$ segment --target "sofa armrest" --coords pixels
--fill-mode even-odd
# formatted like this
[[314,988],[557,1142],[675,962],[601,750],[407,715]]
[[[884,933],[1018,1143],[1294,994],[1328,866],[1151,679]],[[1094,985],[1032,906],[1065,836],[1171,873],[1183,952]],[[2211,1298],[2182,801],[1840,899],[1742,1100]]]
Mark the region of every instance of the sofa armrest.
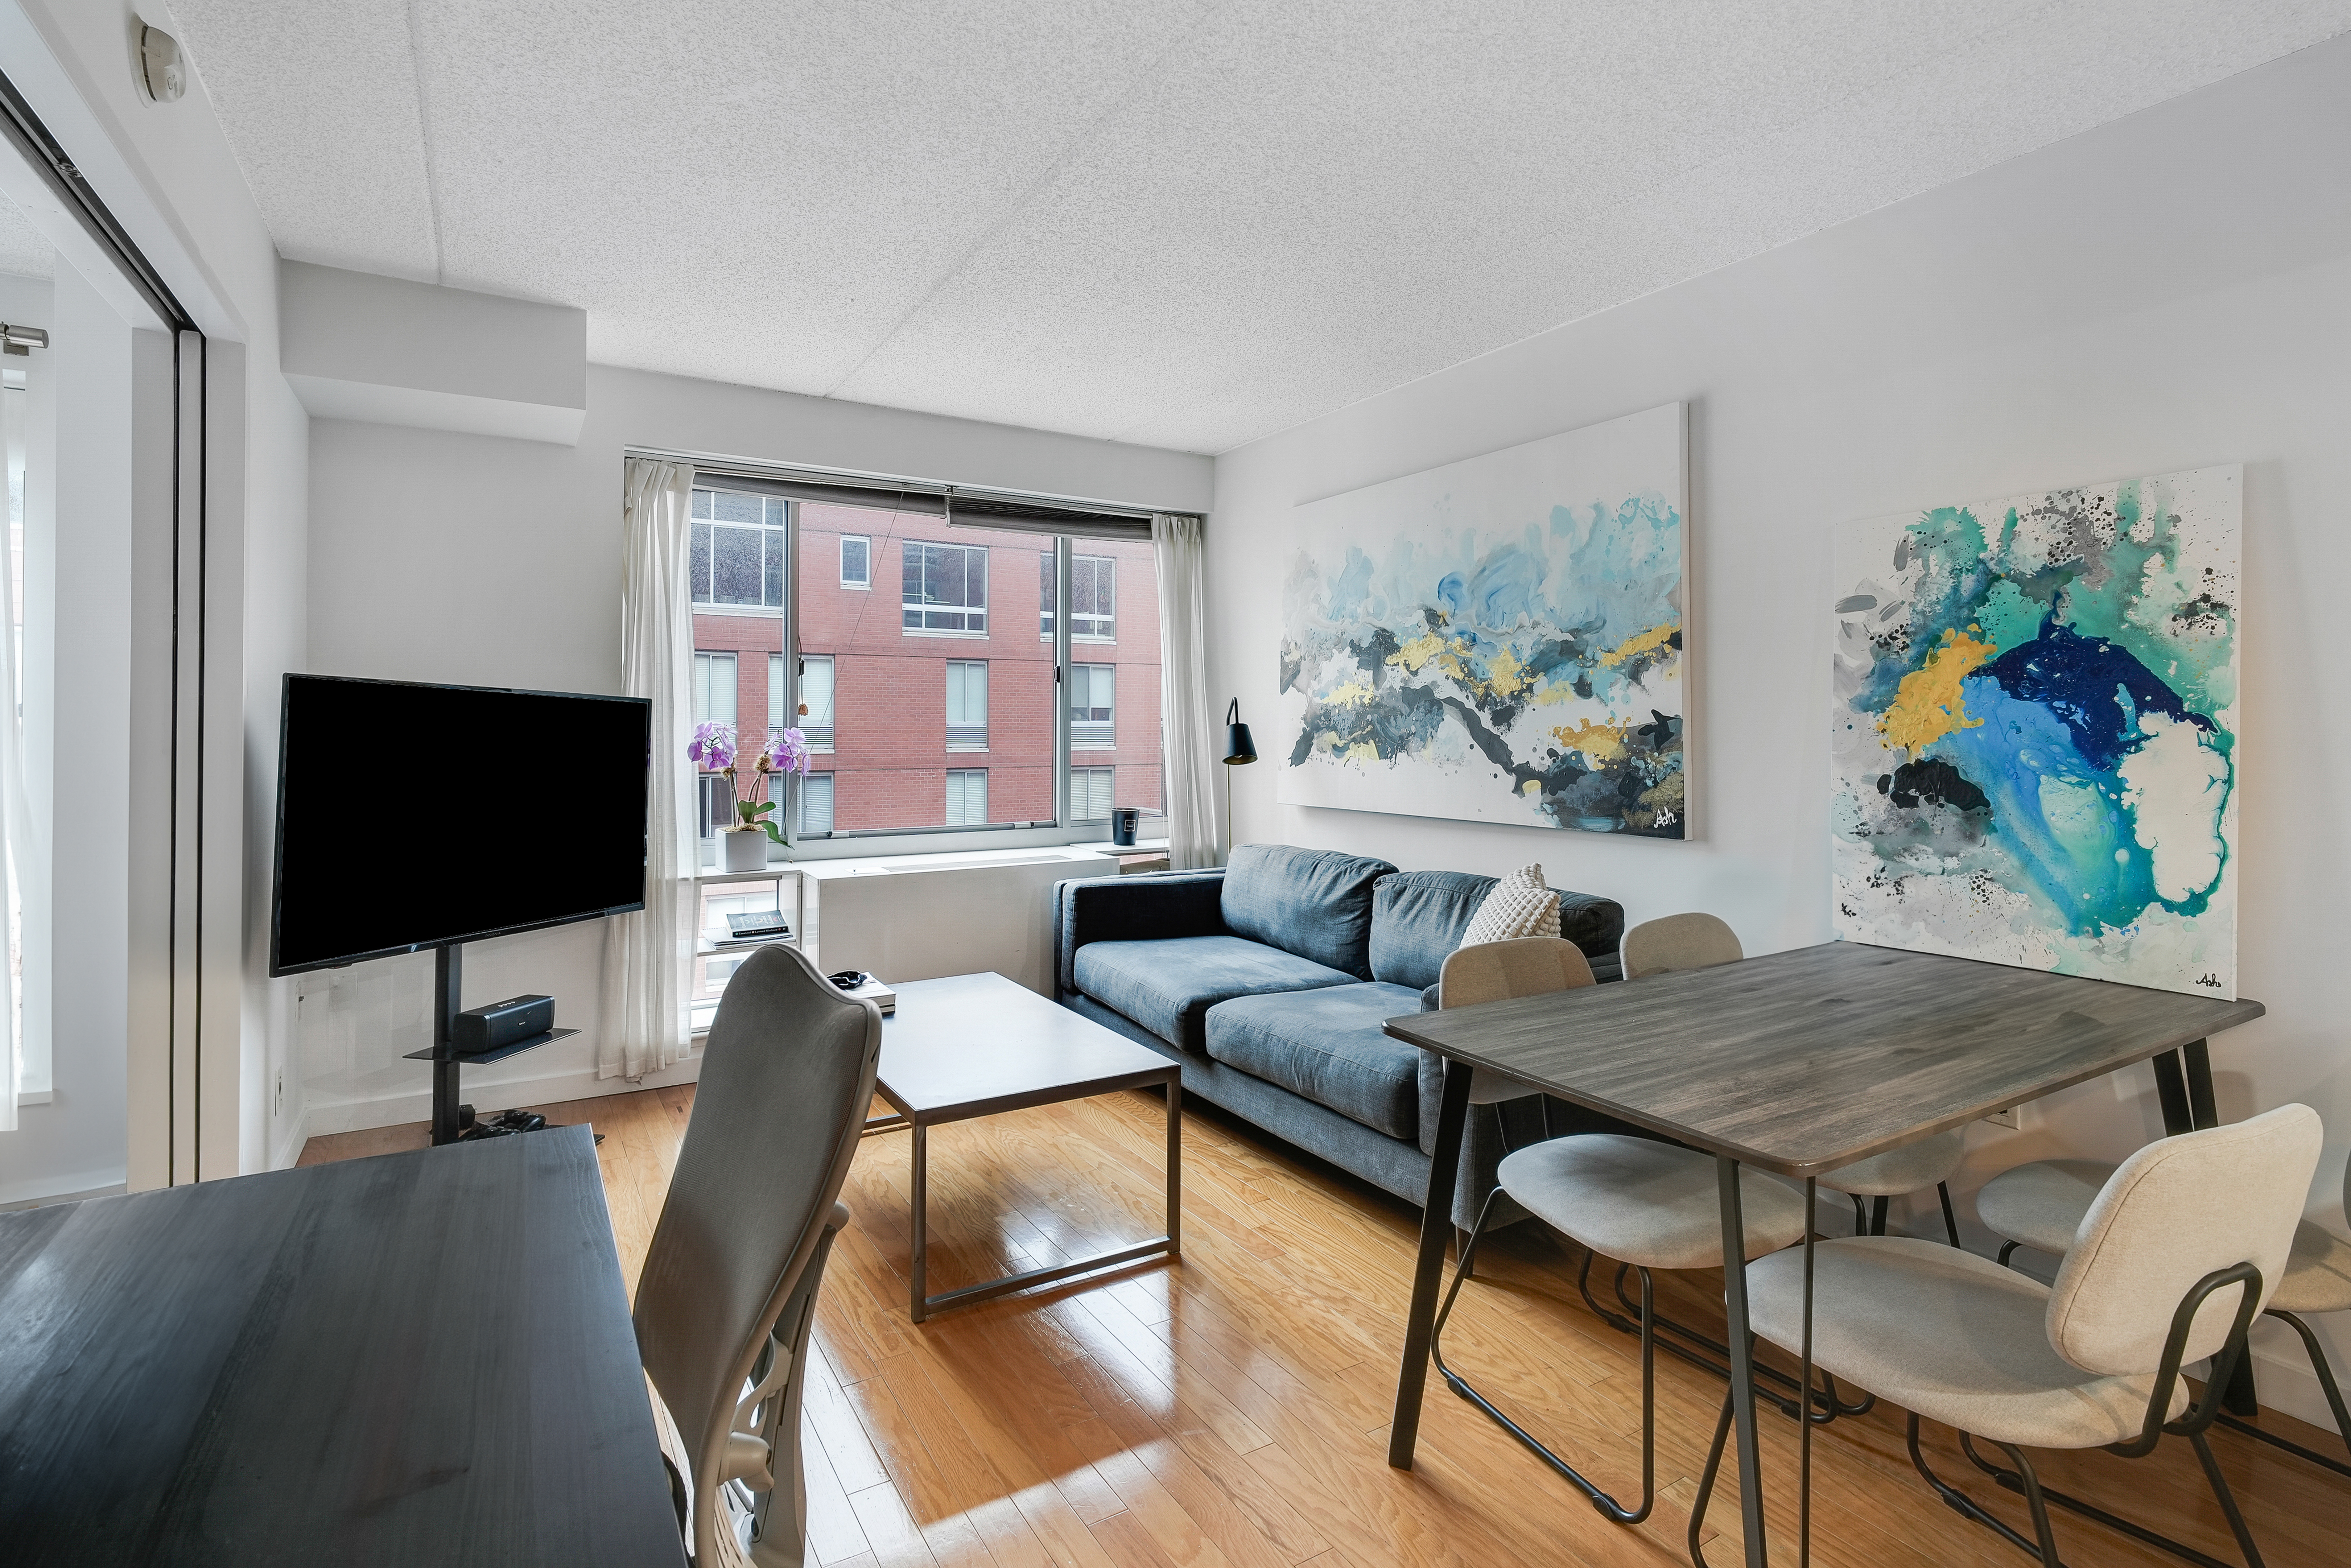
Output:
[[1058,989],[1064,994],[1075,991],[1074,961],[1077,949],[1090,941],[1173,938],[1228,934],[1220,908],[1225,871],[1218,868],[1061,881],[1054,884],[1052,908]]

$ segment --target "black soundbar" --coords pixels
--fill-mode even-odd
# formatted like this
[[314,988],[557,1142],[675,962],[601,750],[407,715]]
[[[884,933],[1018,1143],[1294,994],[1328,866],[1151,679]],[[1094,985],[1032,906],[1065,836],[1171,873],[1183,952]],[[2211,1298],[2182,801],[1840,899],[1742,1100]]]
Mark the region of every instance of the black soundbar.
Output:
[[450,1037],[453,1049],[459,1054],[477,1056],[549,1031],[554,1027],[552,998],[540,995],[517,996],[455,1014]]

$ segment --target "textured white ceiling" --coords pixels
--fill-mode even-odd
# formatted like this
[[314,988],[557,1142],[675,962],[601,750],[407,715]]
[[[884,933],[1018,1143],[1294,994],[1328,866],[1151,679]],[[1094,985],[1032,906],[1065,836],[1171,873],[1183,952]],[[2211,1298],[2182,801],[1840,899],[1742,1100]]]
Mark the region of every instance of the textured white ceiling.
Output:
[[720,4],[714,0],[172,0],[191,53],[285,256],[585,308],[596,361],[1215,453],[2095,126],[2351,28],[2351,0],[1290,0],[1257,5],[1139,0]]

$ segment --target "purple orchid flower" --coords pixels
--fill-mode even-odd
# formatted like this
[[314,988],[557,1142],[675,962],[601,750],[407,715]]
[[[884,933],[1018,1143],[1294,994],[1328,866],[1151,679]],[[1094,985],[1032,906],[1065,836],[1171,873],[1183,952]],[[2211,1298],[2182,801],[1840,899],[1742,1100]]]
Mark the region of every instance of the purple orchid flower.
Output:
[[737,737],[735,726],[716,721],[707,721],[696,726],[687,748],[688,758],[710,770],[723,770],[733,768],[737,751]]
[[772,736],[768,742],[767,761],[775,771],[806,773],[810,767],[811,756],[804,733],[797,727],[786,727]]

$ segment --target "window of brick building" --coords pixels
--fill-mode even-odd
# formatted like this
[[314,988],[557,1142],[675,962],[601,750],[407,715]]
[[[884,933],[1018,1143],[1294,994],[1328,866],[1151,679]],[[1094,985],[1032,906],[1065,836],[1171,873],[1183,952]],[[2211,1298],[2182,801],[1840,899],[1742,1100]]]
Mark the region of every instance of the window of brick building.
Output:
[[[806,737],[820,770],[783,782],[780,820],[792,823],[796,856],[914,852],[926,846],[916,835],[987,830],[987,847],[1100,839],[1113,806],[1158,810],[1162,799],[1156,584],[1152,544],[1123,520],[1091,516],[1085,537],[1029,528],[1029,512],[921,488],[885,489],[845,476],[705,471],[696,485],[691,519],[695,718],[736,722],[747,748],[767,733],[797,727]],[[722,778],[704,775],[697,811],[704,864],[715,864],[734,804]],[[1126,724],[1116,723],[1122,666],[1129,664]],[[893,612],[885,589],[896,579],[900,603]]]
[[694,490],[690,570],[693,602],[697,606],[756,607],[766,610],[782,609],[788,555],[785,500],[771,497],[699,488]]
[[1073,748],[1108,748],[1115,745],[1114,714],[1117,666],[1105,664],[1071,664],[1069,673],[1071,742]]
[[987,547],[907,541],[903,547],[904,580],[904,629],[908,632],[984,633],[987,631]]
[[[1116,559],[1107,556],[1074,553],[1071,560],[1071,638],[1079,642],[1113,642],[1116,637]],[[1040,637],[1050,638],[1055,632],[1054,556],[1049,551],[1042,559],[1040,579]]]
[[820,751],[834,750],[834,659],[829,654],[804,654],[801,659],[799,706],[801,710],[793,721],[803,732],[812,750]]
[[730,724],[737,723],[738,704],[737,658],[736,653],[697,651],[695,655],[693,700],[695,724],[711,721]]
[[832,832],[834,821],[833,801],[834,776],[830,772],[811,772],[801,781],[799,800],[799,826],[803,835]]
[[1070,815],[1074,822],[1108,820],[1114,803],[1116,768],[1078,768],[1071,770]]
[[987,664],[983,661],[949,661],[946,664],[946,742],[948,749],[985,749],[987,745]]
[[987,769],[949,769],[946,775],[946,816],[948,825],[977,825],[988,822],[987,789]]

